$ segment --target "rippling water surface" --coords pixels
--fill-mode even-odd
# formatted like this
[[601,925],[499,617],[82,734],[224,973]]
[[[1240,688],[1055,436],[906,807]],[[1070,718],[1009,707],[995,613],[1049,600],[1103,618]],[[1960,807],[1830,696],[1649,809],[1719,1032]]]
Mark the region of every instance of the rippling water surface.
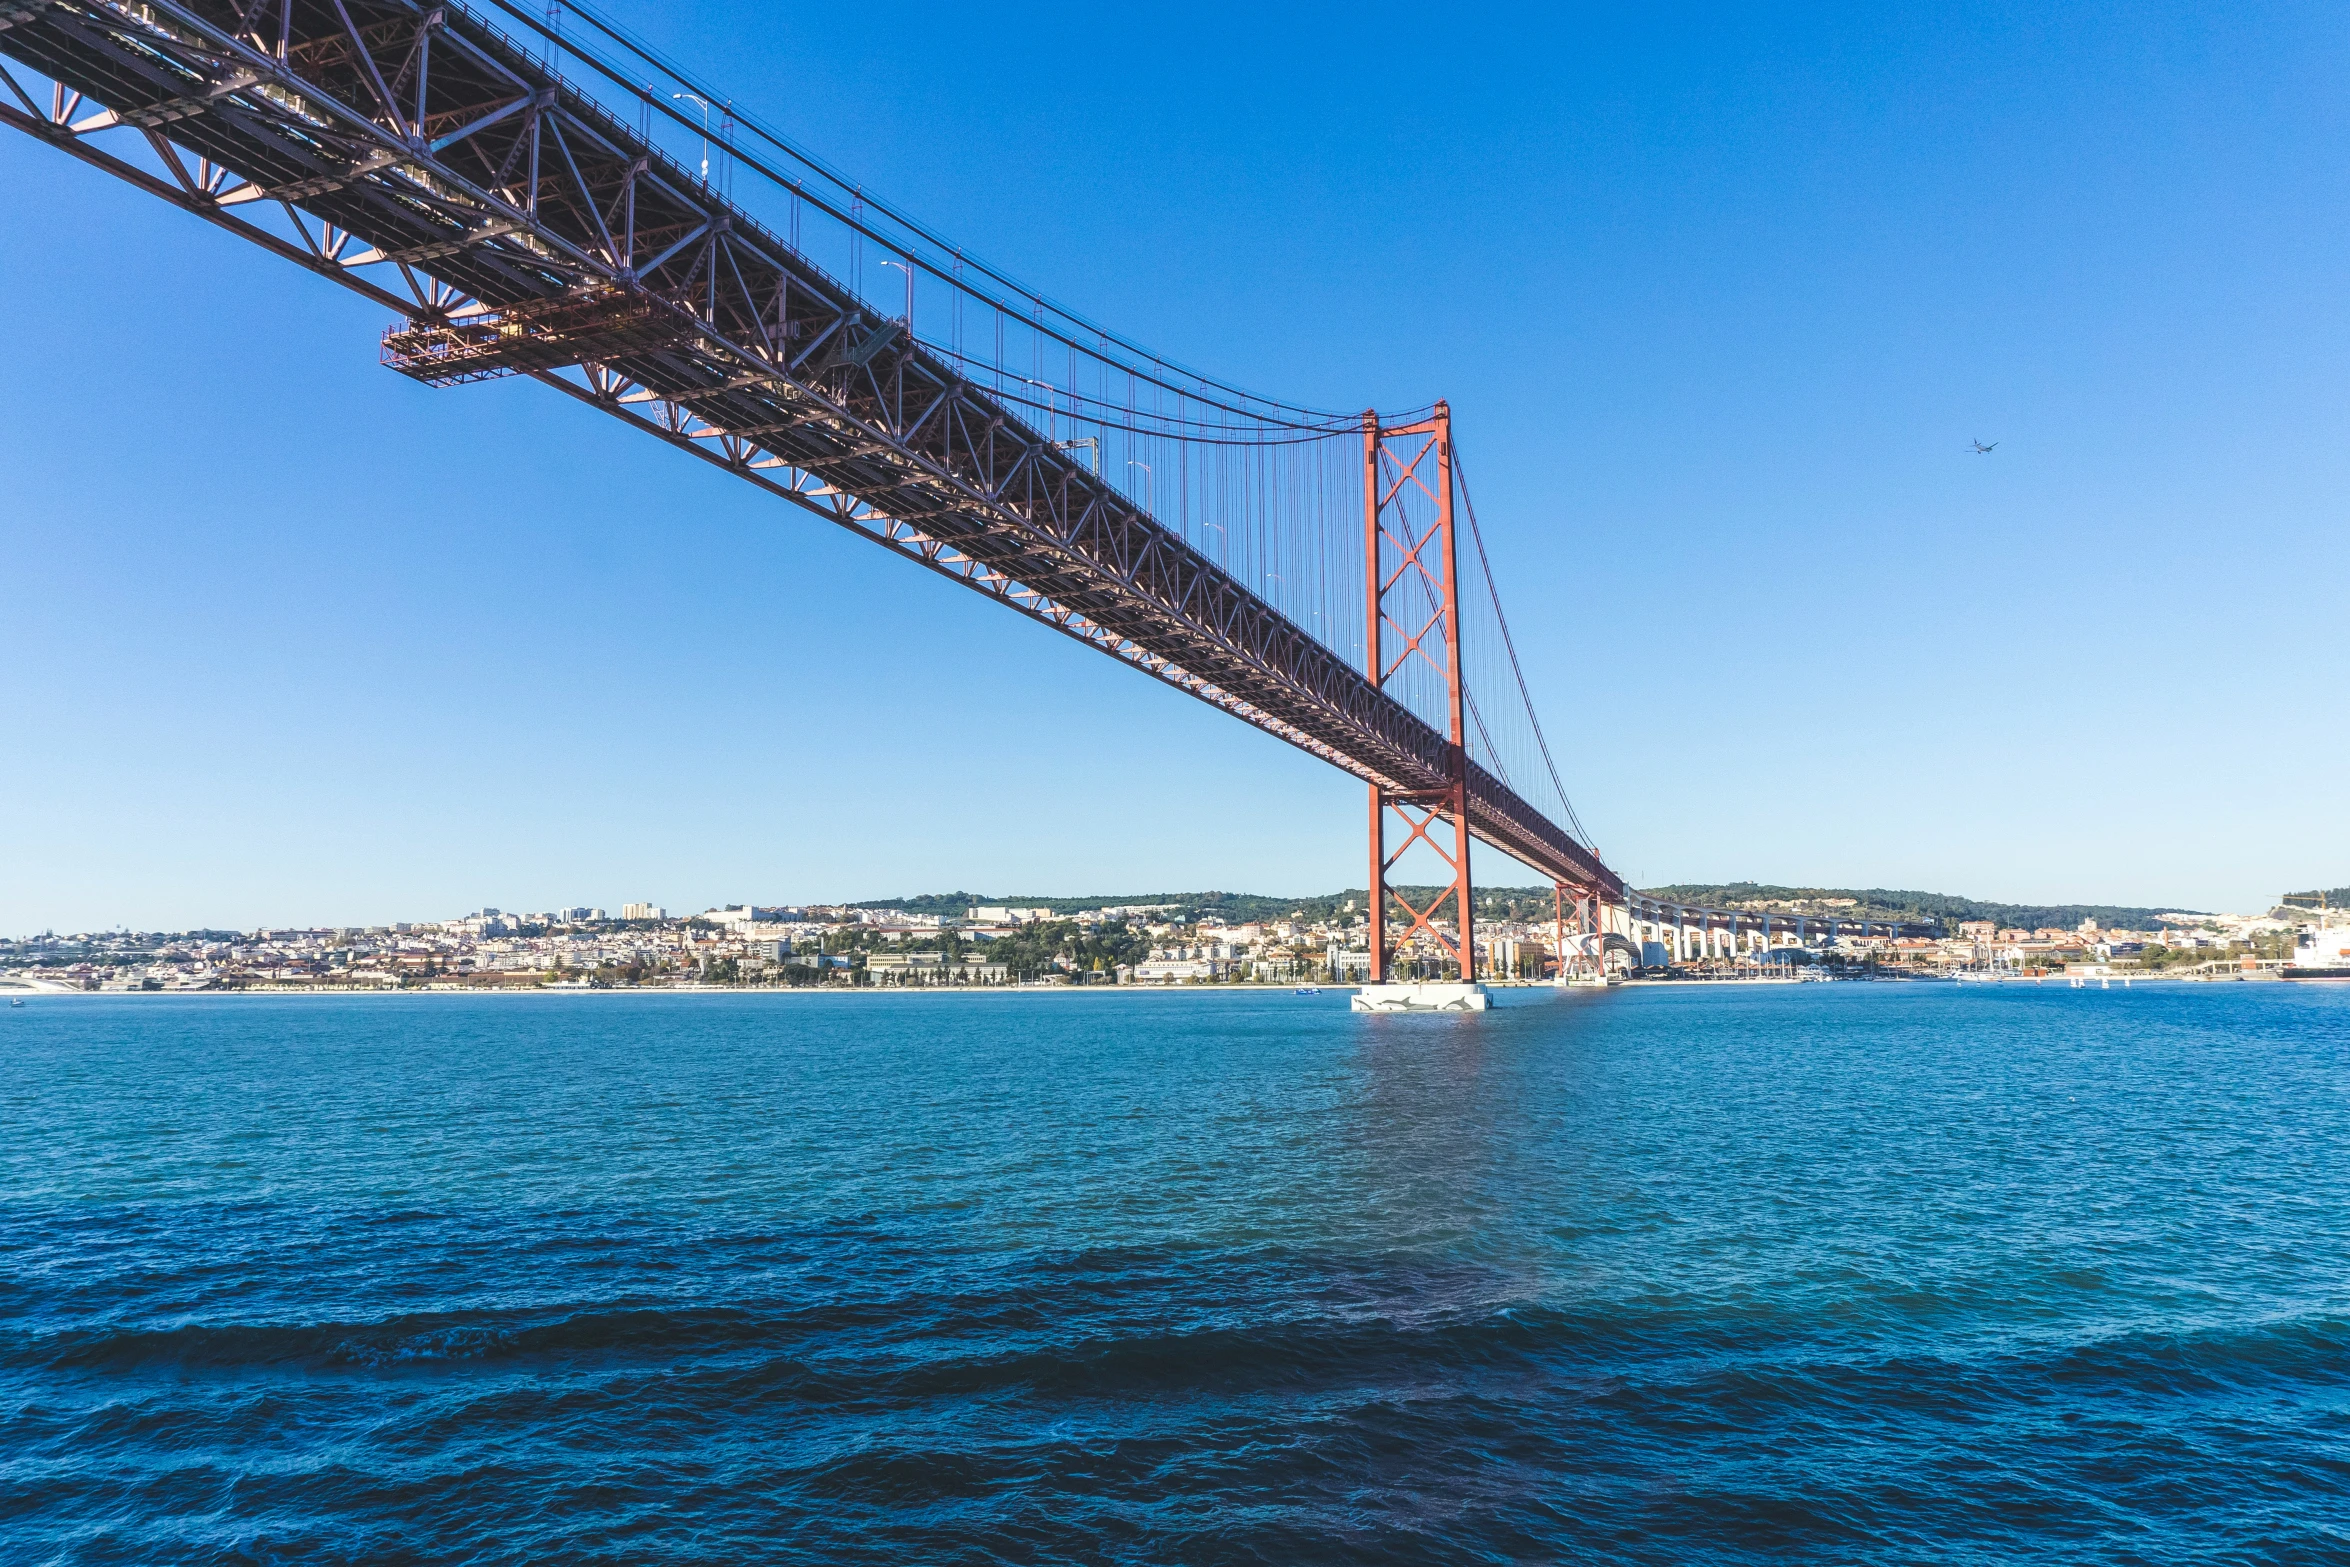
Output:
[[1850,985],[1511,995],[1484,1017],[1353,1017],[1342,994],[40,998],[0,1019],[0,1558],[12,1562],[617,1562],[2350,1561],[2350,993],[2253,984],[2074,990]]

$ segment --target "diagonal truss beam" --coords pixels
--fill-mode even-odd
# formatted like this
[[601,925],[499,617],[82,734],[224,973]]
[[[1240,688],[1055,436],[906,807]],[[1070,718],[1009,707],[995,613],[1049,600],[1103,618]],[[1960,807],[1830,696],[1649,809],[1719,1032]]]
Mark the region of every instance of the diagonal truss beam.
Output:
[[870,305],[465,6],[405,0],[0,0],[0,121],[371,300],[416,326],[485,322],[556,300],[638,297],[675,324],[665,341],[527,374],[1238,716],[1380,788],[1412,797],[1451,787],[1475,836],[1574,886],[1620,886],[1594,854],[1330,650]]

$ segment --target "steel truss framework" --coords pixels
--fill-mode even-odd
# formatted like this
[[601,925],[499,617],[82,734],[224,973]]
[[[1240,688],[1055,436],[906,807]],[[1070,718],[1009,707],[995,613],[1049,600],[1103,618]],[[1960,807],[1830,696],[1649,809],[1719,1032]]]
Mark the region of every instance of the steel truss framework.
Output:
[[[1464,983],[1475,979],[1465,716],[1454,505],[1455,491],[1449,406],[1441,401],[1428,420],[1384,429],[1373,411],[1364,415],[1367,674],[1382,690],[1415,662],[1433,672],[1447,698],[1449,755],[1448,775],[1439,787],[1407,792],[1373,780],[1369,787],[1369,979],[1374,984],[1387,980],[1388,917],[1401,913],[1403,942],[1422,934],[1450,958]],[[1423,844],[1442,861],[1448,873],[1426,906],[1418,906],[1389,884],[1389,874],[1408,851]],[[1455,924],[1449,933],[1434,921],[1450,900]],[[1391,815],[1404,829],[1401,843],[1389,847]]]
[[0,0],[0,107],[0,120],[402,315],[405,329],[479,342],[615,293],[663,320],[609,339],[581,331],[568,354],[489,356],[484,373],[524,373],[1330,761],[1400,800],[1447,797],[1454,822],[1561,883],[1613,893],[1623,885],[1598,857],[1460,749],[1417,716],[910,335],[473,12],[420,0]]

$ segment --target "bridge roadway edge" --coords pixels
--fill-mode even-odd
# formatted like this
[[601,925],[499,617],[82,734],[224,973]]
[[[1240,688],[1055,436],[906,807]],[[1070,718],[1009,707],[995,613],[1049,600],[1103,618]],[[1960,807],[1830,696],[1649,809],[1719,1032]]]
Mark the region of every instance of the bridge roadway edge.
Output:
[[[1007,537],[1012,548],[992,551],[1005,570],[975,554],[996,576],[984,579],[941,551],[946,540],[911,528],[893,538],[888,525],[904,520],[873,506],[825,505],[806,489],[776,482],[753,469],[754,454],[784,451],[774,444],[738,446],[708,440],[728,427],[665,429],[560,374],[533,372],[540,379],[829,519],[1095,647],[1367,780],[1412,793],[1443,785],[1445,741],[1204,555],[1112,493],[1095,494],[1093,509],[1132,531],[1150,530],[1147,554],[1171,565],[1176,581],[1125,597],[1160,623],[1150,625],[1054,580],[1053,564],[1098,574],[1079,588],[1136,588],[1117,568],[1132,563],[1085,552],[1080,531],[1010,512],[996,493],[992,524],[959,542],[983,545]],[[400,232],[365,202],[343,194],[394,178],[387,171],[410,165],[441,169],[436,155],[409,144],[372,170],[365,158],[289,171],[282,145],[269,157],[254,149],[276,104],[255,85],[269,78],[285,92],[308,94],[308,112],[328,108],[347,118],[354,145],[393,140],[390,132],[341,105],[358,99],[357,90],[330,93],[252,50],[231,50],[212,12],[234,15],[227,6],[173,2],[133,8],[96,0],[22,0],[6,9],[0,51],[103,105],[121,127],[137,128],[159,154],[167,152],[157,132],[168,124],[175,145],[204,139],[205,154],[244,179],[255,168],[270,182],[230,196],[304,184],[333,186],[287,201],[321,223],[336,222],[380,256],[411,254],[443,244],[457,248],[412,264],[471,284],[464,292],[493,306],[523,298],[530,257],[505,254],[488,220],[469,230],[462,221],[424,234]],[[669,383],[667,408],[700,419],[704,408],[736,422],[741,392],[726,373],[747,363],[768,373],[764,411],[796,419],[810,406],[835,419],[842,440],[828,449],[792,451],[800,472],[821,482],[837,476],[870,491],[890,488],[852,460],[857,439],[897,439],[899,454],[937,467],[913,446],[901,406],[894,430],[835,388],[792,376],[728,343],[734,357],[708,366],[671,361],[633,367]],[[88,143],[90,132],[43,120],[13,104],[0,103],[0,120],[303,267],[413,319],[430,313],[426,299],[402,299],[353,271],[361,263],[302,248],[231,212],[219,193],[180,188]],[[1592,854],[1490,774],[1471,763],[1470,829],[1481,840],[1568,886],[1621,897],[1623,884]],[[139,91],[141,65],[125,45],[111,61],[98,58],[134,12],[171,17],[212,35],[203,49],[189,44],[178,66],[208,86],[203,94]],[[891,368],[901,382],[911,366],[976,405],[991,427],[1016,431],[1028,471],[1047,470],[1063,494],[1086,488],[1078,470],[1020,418],[911,344]],[[484,27],[486,35],[470,41],[509,73],[572,109],[573,88],[535,70],[535,63],[470,12],[450,6],[448,28]],[[1281,662],[1268,661],[1265,641],[1183,617],[1202,596],[1240,607],[1249,633],[1271,628],[1289,637]],[[426,11],[403,0],[351,4],[366,23],[352,38],[404,16],[422,20]],[[830,284],[842,320],[873,321],[878,314],[817,273],[817,289]],[[27,59],[22,46],[38,39],[48,21],[61,33],[40,59]],[[553,235],[549,245],[580,256],[585,224],[574,235]],[[474,191],[468,212],[496,216],[500,204]],[[677,173],[655,146],[638,142],[632,151]],[[1047,584],[1025,602],[1006,587],[1033,586],[1031,576]],[[598,106],[595,129],[609,135],[617,123]],[[628,284],[650,290],[656,268],[648,266]],[[730,213],[745,234],[759,231],[747,214]],[[478,262],[484,252],[504,257],[495,265]],[[237,157],[239,134],[252,156]]]

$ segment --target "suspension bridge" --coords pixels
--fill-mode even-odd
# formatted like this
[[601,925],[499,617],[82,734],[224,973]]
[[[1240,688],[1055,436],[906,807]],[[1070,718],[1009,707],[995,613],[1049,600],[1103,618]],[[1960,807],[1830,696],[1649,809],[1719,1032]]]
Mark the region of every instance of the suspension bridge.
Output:
[[[534,379],[1311,753],[1367,785],[1372,982],[1388,980],[1394,951],[1431,954],[1466,986],[1477,979],[1470,844],[1480,840],[1550,879],[1562,962],[1573,930],[1602,965],[1609,936],[1663,930],[1666,910],[1629,892],[1578,822],[1537,717],[1479,529],[1449,408],[1330,411],[1273,401],[1177,365],[1022,288],[744,114],[619,26],[577,6],[378,0],[0,0],[0,121],[386,308],[382,363],[436,388],[507,375]],[[1405,856],[1443,867],[1426,903],[1392,885]],[[1676,929],[1732,932],[1753,914],[1680,909]]]

